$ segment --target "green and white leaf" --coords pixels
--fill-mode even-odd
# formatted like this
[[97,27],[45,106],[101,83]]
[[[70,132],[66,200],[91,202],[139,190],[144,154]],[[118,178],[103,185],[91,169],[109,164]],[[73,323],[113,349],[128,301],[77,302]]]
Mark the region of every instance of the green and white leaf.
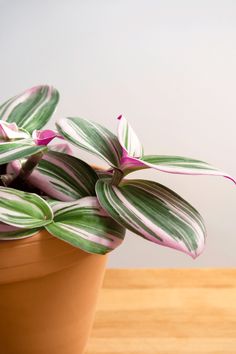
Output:
[[146,155],[140,159],[129,157],[128,156],[123,159],[121,169],[124,171],[125,175],[132,172],[143,169],[152,168],[162,172],[172,173],[172,174],[195,175],[203,175],[222,176],[227,178],[231,180],[236,183],[235,179],[227,173],[216,168],[210,164],[203,161],[187,157],[176,156],[160,155]]
[[118,139],[123,149],[123,155],[125,156],[127,155],[131,157],[141,158],[143,153],[143,149],[142,145],[133,129],[126,119],[122,115],[118,117],[119,122],[118,129]]
[[36,234],[40,231],[40,228],[26,229],[19,228],[9,225],[0,222],[0,240],[15,240],[25,238],[32,236]]
[[190,255],[194,258],[202,252],[205,242],[205,227],[201,216],[192,206],[177,194],[171,190],[158,183],[144,180],[126,180],[118,187],[112,185],[104,180],[99,180],[96,185],[96,190],[99,202],[108,213],[112,217],[123,226],[146,239],[155,243],[182,251]]
[[47,231],[56,237],[66,242],[87,252],[97,254],[106,254],[121,244],[125,234],[125,229],[108,216],[106,212],[101,207],[98,202],[96,197],[86,197],[74,202],[52,202],[51,205],[55,216],[53,222],[46,226]]
[[161,171],[166,172],[177,174],[200,175],[208,175],[223,176],[233,180],[235,183],[235,180],[226,173],[216,168],[210,164],[203,161],[187,157],[178,156],[156,155],[148,155],[144,156],[142,160],[147,164],[147,167],[155,168]]
[[57,90],[51,86],[44,85],[40,85],[27,90],[19,95],[15,96],[4,103],[0,107],[0,119],[1,119],[10,123],[14,122],[20,127],[25,129],[31,133],[35,130],[41,129],[48,121],[54,112],[56,107],[59,100],[59,94]]
[[30,183],[51,197],[61,201],[70,201],[79,199],[86,196],[91,196],[95,195],[95,185],[98,177],[93,169],[87,164],[81,160],[75,157],[67,155],[66,154],[54,151],[48,151],[44,156],[28,179]]
[[15,189],[4,187],[0,187],[0,222],[4,223],[21,228],[29,229],[30,228],[36,228],[44,226],[51,222],[53,218],[53,214],[52,210],[45,200],[38,196],[38,195],[20,191]]
[[115,167],[119,166],[121,155],[122,157],[122,149],[118,140],[116,136],[111,132],[109,130],[98,124],[78,117],[74,118],[64,118],[58,121],[56,125],[60,134],[68,141],[79,147],[84,149],[90,152],[95,154],[106,161],[110,165]]
[[0,165],[5,164],[11,161],[24,158],[35,154],[41,151],[46,151],[48,147],[44,146],[36,146],[33,141],[32,139],[21,139],[23,140],[19,140],[12,142],[4,142],[0,144]]

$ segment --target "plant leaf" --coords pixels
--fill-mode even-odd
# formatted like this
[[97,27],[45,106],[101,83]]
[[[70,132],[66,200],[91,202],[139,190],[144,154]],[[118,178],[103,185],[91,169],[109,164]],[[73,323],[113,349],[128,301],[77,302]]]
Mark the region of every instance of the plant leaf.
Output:
[[20,128],[15,124],[17,123],[8,123],[4,121],[0,121],[0,142],[6,142],[8,141],[22,139],[26,139],[31,138],[30,134],[26,131],[24,129]]
[[153,168],[160,171],[174,174],[195,175],[207,175],[222,176],[232,180],[235,184],[236,183],[235,179],[226,173],[205,162],[198,160],[186,157],[177,156],[157,155],[145,155],[142,159],[138,159],[129,157],[123,158],[123,166],[121,167],[124,171],[126,175],[129,173],[142,169]]
[[56,237],[72,245],[90,253],[101,254],[105,254],[120,245],[124,237],[125,229],[108,216],[106,212],[101,207],[98,202],[96,197],[86,197],[77,201],[65,203],[61,202],[54,202],[51,204],[55,215],[52,223],[46,226],[47,231]]
[[41,151],[46,151],[48,147],[42,146],[36,146],[33,141],[32,139],[21,139],[23,140],[19,140],[12,142],[8,142],[0,143],[0,165],[7,163],[11,161],[24,158],[35,154]]
[[47,123],[54,111],[56,107],[59,100],[59,94],[57,90],[51,86],[43,85],[33,87],[18,95],[10,99],[4,103],[0,107],[0,119],[1,119],[10,123],[15,122],[18,126],[23,128],[32,133],[36,129],[40,129]]
[[47,152],[34,171],[29,177],[29,181],[32,185],[36,186],[51,197],[63,201],[69,201],[76,200],[83,197],[95,195],[95,185],[98,178],[94,170],[87,164],[81,160],[63,153],[52,151]]
[[139,158],[142,157],[143,152],[143,148],[142,145],[133,129],[126,119],[121,115],[118,118],[119,122],[118,129],[118,139],[122,147],[123,151],[123,156],[127,156]]
[[[67,155],[66,154],[54,151],[50,151],[45,154],[36,167],[27,179],[30,184],[38,188],[48,196],[61,201],[71,201],[79,199],[86,196],[95,196],[95,185],[98,177],[94,170],[87,164],[83,161],[75,157]],[[7,173],[17,175],[21,167],[20,160],[9,163],[7,167]]]
[[126,180],[118,187],[112,185],[104,180],[99,180],[96,185],[96,190],[99,202],[112,218],[123,226],[146,239],[155,243],[182,251],[190,255],[194,258],[202,252],[205,241],[205,228],[201,216],[192,206],[173,191],[155,182],[143,180]]
[[113,171],[112,169],[106,170],[98,167],[94,167],[94,169],[100,180],[101,179],[107,178],[111,179],[113,175]]
[[43,226],[51,222],[53,218],[53,214],[51,209],[49,205],[40,197],[38,195],[24,192],[15,189],[4,187],[0,187],[0,221],[9,225],[16,226],[16,227],[29,229],[30,228],[35,228]]
[[107,129],[96,123],[81,118],[75,117],[77,118],[64,118],[58,121],[56,125],[60,134],[67,140],[77,146],[97,155],[101,158],[105,160],[110,166],[119,167],[120,159],[122,155],[122,149],[116,136]]
[[29,237],[34,235],[40,231],[40,228],[26,229],[19,228],[14,226],[8,225],[1,222],[0,223],[0,240],[15,240]]

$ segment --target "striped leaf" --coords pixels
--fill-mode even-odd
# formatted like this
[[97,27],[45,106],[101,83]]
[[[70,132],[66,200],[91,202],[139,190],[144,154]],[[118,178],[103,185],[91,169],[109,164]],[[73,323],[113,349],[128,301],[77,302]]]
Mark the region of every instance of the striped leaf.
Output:
[[143,148],[142,145],[133,129],[125,118],[122,115],[118,117],[119,122],[118,129],[118,139],[122,147],[123,151],[123,156],[127,156],[139,158],[142,157],[143,152]]
[[34,235],[39,232],[40,228],[26,229],[19,228],[14,226],[8,225],[0,222],[0,240],[15,240],[29,237]]
[[205,238],[205,228],[201,216],[192,206],[173,191],[157,183],[144,180],[126,180],[118,187],[110,184],[104,180],[99,180],[96,185],[96,190],[99,202],[112,218],[123,226],[146,239],[155,243],[182,251],[190,255],[194,258],[200,254],[204,248]]
[[10,99],[0,106],[0,119],[1,119],[10,123],[15,122],[18,126],[23,128],[32,133],[36,129],[41,129],[48,121],[52,115],[56,107],[59,100],[59,94],[57,90],[51,86],[41,85],[27,90],[24,92]]
[[51,151],[46,153],[36,168],[30,176],[29,181],[32,185],[36,186],[50,197],[63,201],[71,201],[79,199],[86,196],[91,196],[95,195],[95,185],[98,178],[95,172],[88,164],[77,158],[60,152]]
[[133,158],[128,156],[123,159],[122,164],[122,169],[126,175],[129,173],[142,169],[153,168],[159,171],[175,174],[194,175],[207,175],[222,176],[227,178],[231,180],[236,183],[235,179],[226,173],[220,170],[205,162],[198,160],[186,157],[177,156],[153,155],[147,155],[140,159]]
[[125,229],[118,224],[106,214],[99,204],[96,197],[86,197],[74,202],[64,202],[52,203],[52,208],[55,216],[53,222],[45,227],[49,233],[62,240],[89,253],[101,254],[105,254],[111,251],[115,248],[120,245],[124,237]]
[[27,229],[32,228],[36,228],[41,227],[51,222],[53,218],[53,213],[47,202],[37,195],[24,192],[14,189],[10,188],[0,187],[0,221],[9,225]]
[[32,139],[24,139],[20,140],[16,140],[18,141],[0,143],[0,165],[7,163],[11,161],[24,158],[35,154],[41,151],[46,151],[48,147],[42,146],[36,146],[33,141]]
[[67,140],[75,145],[88,151],[95,154],[106,161],[110,165],[115,167],[119,166],[120,159],[122,154],[122,149],[116,136],[107,129],[96,123],[80,118],[65,118],[57,121],[57,127],[60,134]]
[[[71,201],[79,199],[86,196],[91,196],[95,195],[95,185],[98,177],[93,169],[86,163],[72,156],[66,155],[66,154],[54,151],[48,151],[42,158],[37,166],[28,178],[30,184],[38,188],[48,196],[61,201]],[[17,175],[21,167],[20,161],[15,161],[8,165],[7,173],[13,173]]]

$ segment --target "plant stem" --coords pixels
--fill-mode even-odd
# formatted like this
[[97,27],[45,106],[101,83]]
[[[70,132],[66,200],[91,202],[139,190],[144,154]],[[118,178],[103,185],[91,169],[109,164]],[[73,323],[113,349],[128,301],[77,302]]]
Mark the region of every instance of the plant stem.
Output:
[[40,151],[40,152],[33,155],[29,157],[22,167],[19,173],[8,185],[8,187],[14,188],[18,188],[24,185],[25,182],[30,175],[43,157],[44,152]]
[[114,171],[111,182],[112,185],[118,186],[119,184],[123,178],[124,174],[122,170],[118,169],[114,169]]

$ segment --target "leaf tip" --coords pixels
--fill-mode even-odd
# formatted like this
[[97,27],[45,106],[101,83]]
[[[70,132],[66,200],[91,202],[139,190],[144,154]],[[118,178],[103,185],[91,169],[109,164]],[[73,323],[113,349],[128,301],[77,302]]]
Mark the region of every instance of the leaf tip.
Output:
[[236,186],[236,179],[229,175],[224,175],[224,177],[228,179],[234,183]]

